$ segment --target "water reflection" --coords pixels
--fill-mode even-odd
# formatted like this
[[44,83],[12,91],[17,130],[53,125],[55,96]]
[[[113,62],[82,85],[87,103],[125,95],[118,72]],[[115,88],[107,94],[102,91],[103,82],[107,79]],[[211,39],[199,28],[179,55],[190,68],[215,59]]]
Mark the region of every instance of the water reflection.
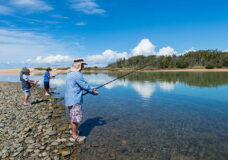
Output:
[[140,95],[141,95],[141,97],[146,99],[151,97],[155,91],[156,89],[156,85],[153,83],[147,81],[145,82],[132,82],[131,85],[134,90]]
[[[142,82],[133,81],[129,81],[126,79],[119,79],[105,86],[104,87],[108,89],[111,89],[115,87],[129,87],[129,86],[133,88],[142,98],[150,98],[153,94],[155,91],[156,87],[155,83],[152,83],[148,81]],[[116,78],[116,77],[101,73],[99,74],[88,74],[84,76],[85,78],[89,83],[96,84],[100,85],[112,80]]]
[[[96,84],[100,85],[112,80],[116,78],[117,77],[107,75],[107,74],[100,73],[98,74],[85,74],[84,77],[89,83]],[[128,85],[128,80],[122,79],[118,79],[120,80],[117,80],[105,86],[104,87],[108,89],[111,89],[118,86],[127,87]]]
[[[101,96],[85,96],[84,107],[84,120],[80,128],[81,133],[88,136],[86,142],[78,147],[79,151],[75,158],[81,160],[120,159],[143,160],[165,160],[169,159],[174,160],[227,160],[228,154],[227,150],[228,146],[228,106],[228,73],[137,73],[129,76],[101,89]],[[98,74],[85,74],[85,79],[89,81],[92,85],[98,86],[125,73],[100,73]],[[59,75],[56,79],[51,81],[51,87],[58,86],[57,89],[63,96],[65,83],[65,75]],[[0,80],[19,81],[18,76],[0,76]],[[39,77],[30,77],[34,79]]]
[[175,83],[171,82],[170,83],[168,82],[159,82],[159,84],[160,88],[164,91],[169,92],[173,90],[174,90],[175,86]]

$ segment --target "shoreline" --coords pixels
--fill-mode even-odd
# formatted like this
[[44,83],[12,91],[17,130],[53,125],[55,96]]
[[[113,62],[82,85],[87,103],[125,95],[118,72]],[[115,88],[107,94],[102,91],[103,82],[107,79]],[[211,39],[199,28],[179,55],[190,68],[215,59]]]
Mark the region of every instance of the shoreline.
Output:
[[[228,72],[228,68],[218,68],[214,69],[143,69],[137,72]],[[83,70],[84,73],[89,73],[106,72],[127,72],[134,71],[134,69],[121,69],[116,68],[112,69],[99,69]],[[21,68],[16,68],[14,69],[0,69],[0,75],[16,74],[19,75],[20,73]],[[62,70],[54,68],[52,69],[54,70],[50,72],[55,75],[58,74],[65,74],[70,71],[68,70]],[[44,70],[37,70],[33,68],[29,68],[31,72],[31,75],[40,74],[42,74],[46,71]]]
[[23,106],[23,92],[21,89],[21,84],[17,82],[0,82],[0,104],[2,104],[0,107],[0,126],[1,130],[0,135],[0,159],[61,159],[70,158],[77,148],[77,144],[69,141],[70,136],[69,131],[69,121],[63,118],[65,113],[65,109],[64,105],[59,102],[63,99],[61,98],[56,98],[44,95],[43,89],[38,87],[32,87],[31,90],[32,95],[29,101],[33,104],[30,106]]

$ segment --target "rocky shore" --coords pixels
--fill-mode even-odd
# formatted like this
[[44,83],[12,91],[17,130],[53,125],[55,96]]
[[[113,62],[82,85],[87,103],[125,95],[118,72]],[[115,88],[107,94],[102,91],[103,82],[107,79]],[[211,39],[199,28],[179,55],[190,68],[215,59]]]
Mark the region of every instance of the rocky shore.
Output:
[[69,140],[70,136],[69,131],[69,125],[68,120],[64,119],[64,106],[58,102],[62,99],[48,97],[43,95],[43,89],[36,87],[32,87],[31,91],[32,95],[30,98],[31,106],[23,106],[23,94],[20,83],[4,82],[0,82],[0,159],[8,159],[12,160],[21,159],[38,160],[42,159],[47,160],[51,160],[72,159],[71,155],[75,150],[77,144],[71,143]]

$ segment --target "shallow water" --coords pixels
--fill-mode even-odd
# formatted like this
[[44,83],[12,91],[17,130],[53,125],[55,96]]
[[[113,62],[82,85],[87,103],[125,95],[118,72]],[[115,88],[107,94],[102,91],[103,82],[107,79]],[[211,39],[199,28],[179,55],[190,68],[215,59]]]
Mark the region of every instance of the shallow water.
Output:
[[[136,73],[124,79],[119,80],[99,90],[100,94],[99,96],[88,95],[84,97],[84,120],[80,127],[81,135],[87,136],[87,141],[78,148],[78,159],[85,160],[115,159],[120,160],[130,159],[157,160],[228,160],[228,73]],[[123,73],[100,73],[96,74],[85,74],[85,79],[89,81],[93,86],[97,86],[118,76]],[[64,93],[65,75],[61,75],[51,82],[52,87],[56,87],[60,94],[55,96],[63,96]],[[18,77],[14,75],[0,76],[0,80],[14,81]],[[33,78],[39,78],[39,76],[34,76]]]

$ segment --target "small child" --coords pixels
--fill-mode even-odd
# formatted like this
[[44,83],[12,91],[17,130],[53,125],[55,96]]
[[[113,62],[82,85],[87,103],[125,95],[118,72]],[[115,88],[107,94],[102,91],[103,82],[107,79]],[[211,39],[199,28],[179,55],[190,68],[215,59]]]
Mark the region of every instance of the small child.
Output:
[[24,105],[26,105],[27,106],[32,104],[28,103],[28,100],[31,95],[30,91],[31,85],[31,84],[35,85],[39,82],[37,81],[39,80],[33,81],[29,79],[30,71],[28,68],[24,67],[21,72],[20,76],[20,80],[22,85],[22,88],[24,92]]
[[55,78],[55,76],[51,76],[50,74],[50,70],[51,72],[52,70],[49,66],[46,70],[46,72],[44,74],[44,83],[45,95],[49,95],[47,96],[51,95],[49,91],[50,87],[50,83],[49,82],[51,81],[49,80]]

